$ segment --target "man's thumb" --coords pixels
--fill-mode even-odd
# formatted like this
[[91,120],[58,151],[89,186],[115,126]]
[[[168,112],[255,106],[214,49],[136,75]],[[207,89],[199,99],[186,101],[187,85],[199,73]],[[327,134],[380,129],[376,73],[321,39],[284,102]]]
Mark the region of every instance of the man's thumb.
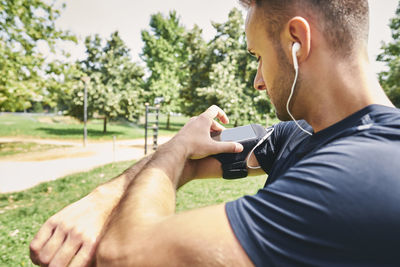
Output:
[[240,143],[232,142],[216,142],[217,144],[218,155],[220,153],[238,153],[242,152],[244,148],[243,147]]

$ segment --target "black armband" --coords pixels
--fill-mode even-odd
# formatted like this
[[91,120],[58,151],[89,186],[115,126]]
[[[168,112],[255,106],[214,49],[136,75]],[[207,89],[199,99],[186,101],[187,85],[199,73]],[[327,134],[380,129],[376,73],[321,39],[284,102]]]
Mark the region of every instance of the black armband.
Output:
[[[221,132],[221,137],[216,140],[227,141],[234,141],[242,144],[244,148],[242,152],[238,153],[224,153],[211,156],[215,158],[221,163],[224,179],[235,179],[247,177],[248,173],[247,164],[247,156],[251,151],[257,144],[267,133],[266,129],[260,125],[256,124],[252,124],[250,125],[244,126],[226,130]],[[226,131],[230,131],[225,135],[229,137],[224,138],[223,133]],[[235,137],[235,131],[240,133]],[[243,128],[247,127],[248,129]]]

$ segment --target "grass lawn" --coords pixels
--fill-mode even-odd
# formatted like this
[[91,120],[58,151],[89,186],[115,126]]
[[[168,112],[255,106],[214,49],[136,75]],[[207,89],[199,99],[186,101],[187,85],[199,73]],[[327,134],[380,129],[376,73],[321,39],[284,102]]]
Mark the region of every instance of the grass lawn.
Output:
[[[88,172],[72,175],[55,181],[43,183],[31,189],[16,193],[4,194],[0,194],[0,266],[33,266],[29,258],[29,244],[35,234],[48,217],[65,206],[79,199],[88,193],[99,184],[104,182],[117,175],[130,166],[133,162],[122,162],[112,165],[107,165],[92,170]],[[235,199],[246,194],[254,194],[264,183],[267,176],[251,177],[251,178],[233,181],[226,181],[221,179],[203,180],[194,181],[186,185],[179,190],[177,196],[177,212],[207,205],[219,203]]]
[[[0,116],[0,136],[3,137],[30,137],[37,138],[81,140],[83,136],[83,123],[69,117],[55,116],[53,117],[49,116],[27,115],[14,115],[4,114]],[[115,136],[119,139],[126,139],[143,138],[145,133],[143,125],[136,125],[132,123],[124,122],[109,122],[107,125],[107,133],[103,134],[103,120],[95,119],[89,121],[87,125],[88,129],[88,138],[91,140],[110,140]],[[161,114],[160,119],[160,128],[159,133],[162,135],[174,134],[185,124],[188,119],[187,117],[171,116],[170,129],[166,129],[167,116]],[[149,128],[149,136],[152,137],[153,132]]]
[[[69,117],[57,116],[41,116],[29,114],[25,115],[20,115],[0,114],[0,137],[29,137],[46,139],[57,139],[82,140],[83,136],[83,123]],[[119,139],[128,139],[143,138],[145,134],[144,126],[141,124],[138,125],[124,121],[120,122],[109,122],[107,125],[107,133],[103,134],[103,121],[98,119],[94,119],[89,121],[87,125],[88,129],[88,136],[89,140],[111,140],[115,136]],[[173,135],[187,122],[189,118],[184,116],[171,116],[170,129],[166,130],[167,120],[167,116],[161,113],[159,124],[159,135]],[[148,135],[151,140],[153,133],[152,129],[149,129]],[[270,125],[279,121],[275,119],[269,121]],[[155,117],[150,117],[149,120],[154,121]],[[226,127],[233,127],[231,124]],[[140,121],[144,121],[142,118]]]
[[67,147],[69,146],[64,146],[48,144],[41,144],[29,142],[8,142],[4,143],[0,143],[0,157],[8,156],[22,153],[31,152],[39,152],[44,151],[55,148],[60,148]]

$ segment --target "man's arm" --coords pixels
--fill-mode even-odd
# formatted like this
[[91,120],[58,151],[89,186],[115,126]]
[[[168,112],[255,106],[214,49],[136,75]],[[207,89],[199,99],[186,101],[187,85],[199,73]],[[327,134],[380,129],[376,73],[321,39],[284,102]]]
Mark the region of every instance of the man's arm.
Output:
[[[69,262],[71,266],[84,266],[91,262],[98,243],[100,234],[108,217],[112,211],[119,202],[126,189],[130,183],[153,156],[151,155],[141,160],[117,177],[99,186],[86,196],[78,201],[69,205],[48,219],[39,230],[30,244],[30,255],[32,262],[38,265],[68,266]],[[182,175],[188,181],[195,177],[218,177],[218,163],[208,159],[188,161],[184,168]]]
[[[221,164],[218,160],[212,157],[208,157],[203,159],[197,160],[193,160],[193,166],[189,168],[191,169],[194,176],[188,176],[190,180],[196,179],[213,178],[219,178],[223,175],[222,171]],[[258,169],[248,169],[248,176],[254,176],[265,175],[265,172],[260,168]],[[250,156],[249,163],[250,166],[259,166],[258,161],[253,152],[253,154]],[[185,165],[184,173],[188,172],[185,170],[190,166],[186,167]],[[187,177],[185,174],[183,177]]]
[[169,264],[178,266],[197,265],[223,266],[236,265],[251,265],[250,261],[240,245],[231,229],[225,213],[224,205],[220,205],[187,212],[175,215],[175,190],[181,182],[183,167],[188,158],[199,158],[216,153],[227,153],[240,152],[242,148],[240,144],[216,142],[210,138],[209,131],[219,127],[212,119],[217,116],[223,122],[227,120],[226,115],[218,108],[213,106],[200,116],[192,120],[170,141],[161,147],[129,186],[120,203],[111,216],[104,233],[97,252],[97,266],[155,266]]
[[[106,221],[111,212],[119,202],[126,189],[131,182],[147,163],[151,158],[151,154],[128,169],[122,174],[108,182],[99,186],[92,192],[88,195],[80,200],[66,207],[48,219],[40,229],[30,244],[30,252],[32,261],[36,264],[41,265],[45,265],[54,264],[58,266],[65,266],[69,263],[72,265],[83,266],[90,262],[93,256],[98,243],[98,239]],[[203,159],[191,160],[187,160],[181,175],[179,187],[191,180],[195,179],[223,177],[220,162],[214,158],[208,157]],[[249,170],[249,175],[259,175],[263,173],[252,170]],[[256,166],[257,162],[250,164]]]
[[[30,255],[33,263],[40,265],[48,265],[67,266],[70,262],[72,266],[84,266],[92,260],[98,241],[98,239],[106,221],[111,212],[119,202],[126,189],[130,183],[147,163],[152,155],[144,158],[117,177],[99,186],[88,195],[58,212],[46,221],[35,236],[30,245]],[[204,178],[221,177],[220,163],[216,160],[211,158],[196,160],[189,160],[185,165],[182,175],[182,185],[187,182],[195,178]]]
[[108,182],[99,186],[92,192],[80,200],[66,207],[48,219],[40,229],[30,244],[30,253],[33,263],[40,265],[63,266],[67,266],[69,262],[73,266],[84,266],[88,264],[92,258],[101,232],[108,217],[113,209],[119,202],[128,185],[146,164],[152,156],[150,155],[128,169],[124,173]]

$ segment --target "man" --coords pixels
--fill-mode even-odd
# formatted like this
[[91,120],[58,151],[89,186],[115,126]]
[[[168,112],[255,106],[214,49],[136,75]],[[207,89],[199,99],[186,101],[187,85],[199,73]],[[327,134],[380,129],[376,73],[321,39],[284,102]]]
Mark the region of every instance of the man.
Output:
[[[92,263],[102,266],[276,266],[327,266],[331,265],[372,266],[400,265],[397,251],[400,246],[400,177],[400,112],[394,108],[379,85],[369,67],[367,55],[368,23],[368,0],[333,0],[329,1],[307,0],[241,0],[242,4],[248,8],[246,31],[249,51],[259,59],[259,66],[254,85],[257,90],[267,90],[281,120],[305,119],[297,125],[293,122],[284,122],[275,126],[272,136],[256,149],[251,160],[251,166],[259,164],[269,175],[266,186],[254,196],[248,196],[229,203],[175,214],[175,189],[194,178],[222,176],[219,162],[207,156],[224,152],[235,153],[242,151],[241,144],[213,142],[209,132],[224,129],[213,118],[226,124],[227,118],[222,110],[214,106],[199,116],[191,119],[171,141],[162,146],[150,157],[143,160],[112,181],[99,187],[92,193],[53,216],[43,225],[30,246],[32,261],[38,264],[53,266],[80,266]],[[251,170],[250,175],[260,174]]]

